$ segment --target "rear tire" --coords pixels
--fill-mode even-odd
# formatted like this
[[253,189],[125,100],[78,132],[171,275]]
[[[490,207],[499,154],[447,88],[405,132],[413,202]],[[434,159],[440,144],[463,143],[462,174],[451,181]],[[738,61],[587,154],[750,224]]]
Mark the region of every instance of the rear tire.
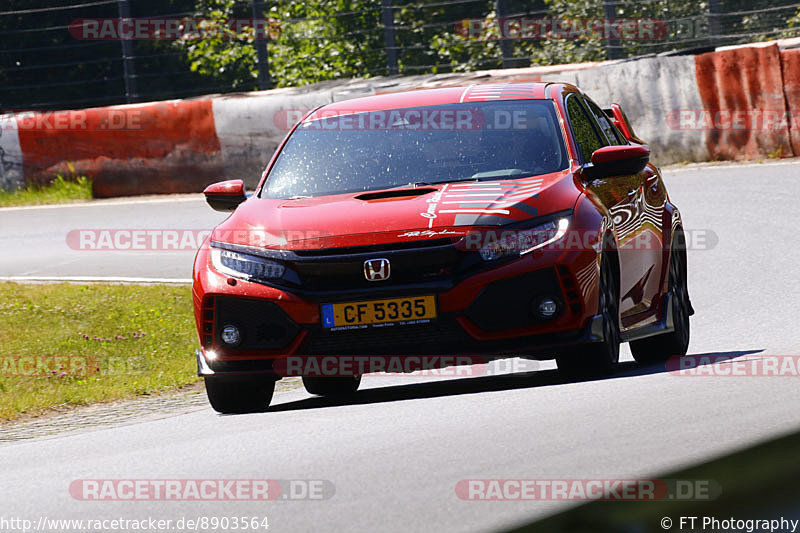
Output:
[[216,377],[205,377],[205,384],[207,395],[212,408],[219,413],[230,414],[248,413],[264,411],[269,407],[275,388],[275,380],[268,377],[251,377],[228,378]]
[[610,374],[619,359],[620,336],[619,319],[619,303],[617,273],[613,257],[608,253],[604,253],[601,259],[600,280],[598,291],[598,314],[603,315],[603,327],[604,341],[590,344],[567,354],[557,357],[557,364],[559,371],[570,377],[596,377]]
[[666,361],[671,357],[679,357],[687,354],[690,337],[690,328],[689,317],[692,311],[688,294],[685,256],[682,252],[685,248],[685,241],[682,233],[676,233],[670,255],[669,278],[669,290],[672,295],[671,302],[674,331],[630,342],[630,348],[635,361],[641,364],[652,364]]
[[354,394],[357,390],[360,384],[361,376],[353,377],[308,377],[304,376],[302,379],[306,391],[313,395],[339,397]]

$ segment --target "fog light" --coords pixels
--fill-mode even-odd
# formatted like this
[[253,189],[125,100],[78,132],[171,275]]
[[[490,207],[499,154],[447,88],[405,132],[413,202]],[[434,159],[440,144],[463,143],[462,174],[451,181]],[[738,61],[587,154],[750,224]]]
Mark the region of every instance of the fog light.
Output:
[[240,333],[238,328],[232,325],[226,325],[222,330],[221,334],[221,338],[224,343],[228,345],[239,345],[241,338]]
[[537,308],[537,314],[544,318],[552,318],[556,313],[558,309],[558,305],[556,301],[551,298],[544,298],[539,300]]

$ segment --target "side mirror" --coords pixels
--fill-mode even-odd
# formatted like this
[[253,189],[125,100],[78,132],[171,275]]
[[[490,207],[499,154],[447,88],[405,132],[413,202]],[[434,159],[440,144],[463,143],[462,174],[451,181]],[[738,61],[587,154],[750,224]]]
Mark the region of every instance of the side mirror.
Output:
[[246,199],[243,180],[238,179],[220,182],[212,184],[205,188],[204,192],[206,200],[212,209],[219,211],[233,211],[241,203]]
[[584,172],[589,179],[593,179],[637,174],[643,170],[649,161],[650,151],[646,145],[614,145],[601,148],[592,153],[591,163],[583,166]]

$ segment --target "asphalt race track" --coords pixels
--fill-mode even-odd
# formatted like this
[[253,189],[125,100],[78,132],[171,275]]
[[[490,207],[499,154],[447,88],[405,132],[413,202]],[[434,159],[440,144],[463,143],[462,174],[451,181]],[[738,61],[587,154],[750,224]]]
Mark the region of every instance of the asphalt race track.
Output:
[[[180,230],[181,234],[198,235],[187,230],[209,230],[225,218],[226,214],[212,211],[201,195],[180,195],[146,200],[102,200],[86,204],[0,209],[0,243],[10,252],[0,259],[0,276],[27,276],[42,277],[59,276],[142,277],[180,279],[190,279],[195,251],[189,248],[177,250],[172,246],[165,250],[132,249],[128,250],[108,250],[115,245],[106,246],[101,240],[103,231],[128,230],[161,231],[166,230]],[[88,230],[95,241],[87,241],[82,247],[78,231]],[[71,230],[78,235],[76,240],[69,239]],[[149,248],[150,241],[145,237],[143,248]]]
[[[459,500],[454,490],[458,480],[473,478],[583,479],[651,477],[800,429],[800,389],[790,377],[688,377],[634,365],[626,348],[617,374],[607,379],[566,384],[548,362],[535,372],[454,379],[365,377],[353,402],[341,404],[313,397],[300,390],[278,394],[269,413],[220,417],[208,407],[183,415],[61,437],[2,445],[1,515],[28,518],[196,518],[202,516],[269,516],[270,531],[484,531],[511,526],[565,508],[565,502],[487,502]],[[680,206],[690,238],[689,287],[695,309],[690,353],[738,356],[800,354],[795,301],[800,289],[796,198],[800,197],[800,162],[677,168],[664,173],[672,199]],[[0,210],[0,276],[110,276],[190,278],[193,252],[107,252],[72,250],[65,243],[67,232],[77,228],[208,228],[224,216],[207,208],[199,196],[175,201],[124,203],[109,201],[85,206]],[[329,480],[335,487],[335,496],[325,500],[254,502],[209,502],[77,501],[67,490],[74,479],[185,479],[253,478]]]

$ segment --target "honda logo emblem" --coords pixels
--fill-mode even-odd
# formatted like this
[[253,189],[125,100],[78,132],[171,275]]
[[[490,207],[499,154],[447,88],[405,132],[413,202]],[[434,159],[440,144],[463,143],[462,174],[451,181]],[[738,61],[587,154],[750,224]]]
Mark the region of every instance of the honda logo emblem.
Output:
[[371,259],[364,262],[364,272],[365,278],[369,281],[383,281],[389,279],[390,275],[390,263],[388,259],[382,258]]

